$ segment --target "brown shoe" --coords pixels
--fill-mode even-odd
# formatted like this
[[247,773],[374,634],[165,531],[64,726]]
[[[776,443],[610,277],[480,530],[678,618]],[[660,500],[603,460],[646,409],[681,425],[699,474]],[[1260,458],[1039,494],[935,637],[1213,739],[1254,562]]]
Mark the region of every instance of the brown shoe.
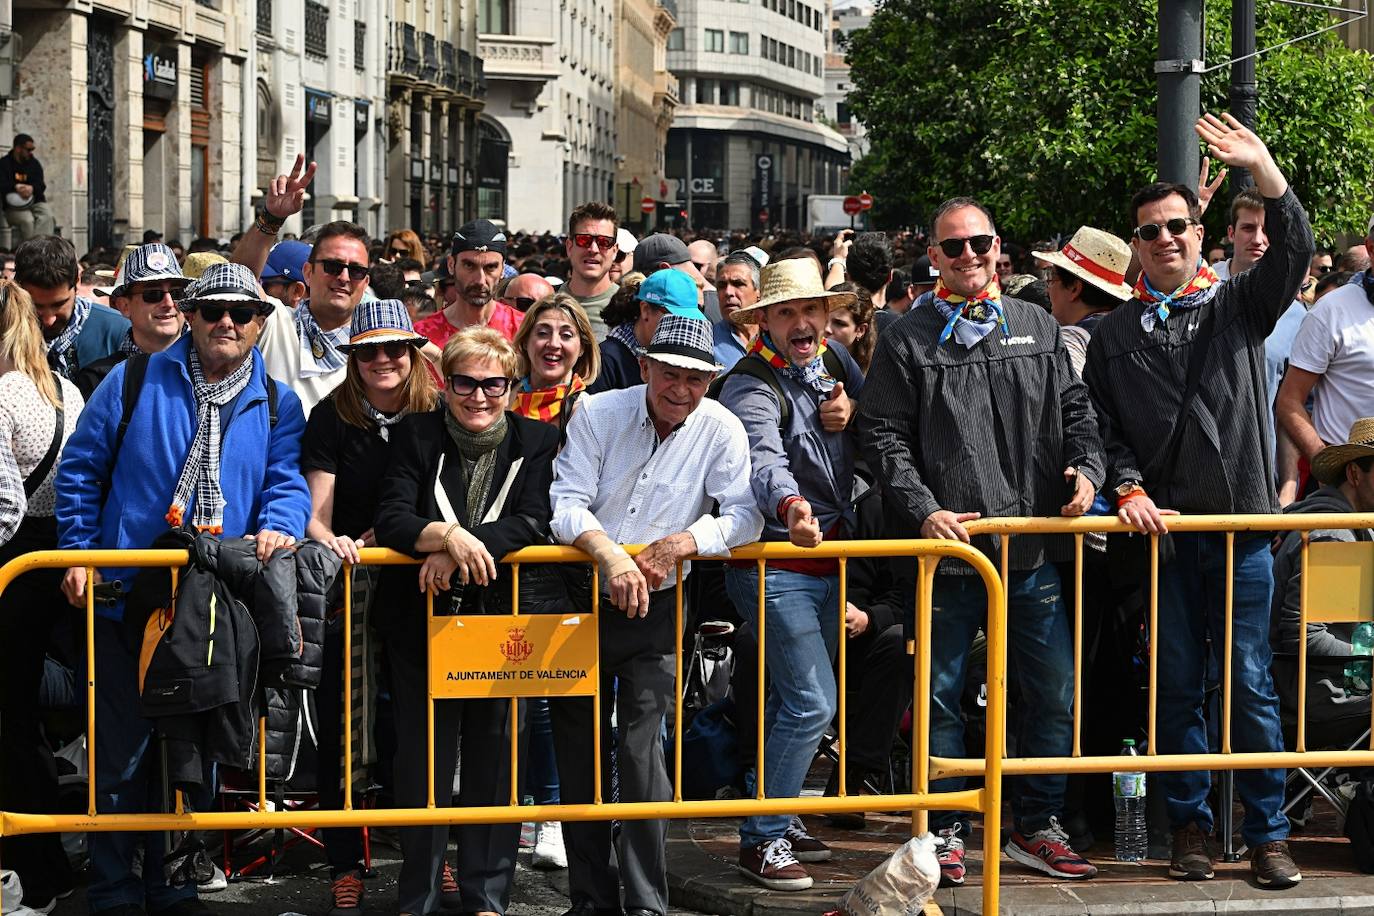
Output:
[[1178,880],[1194,881],[1209,880],[1214,877],[1213,860],[1209,850],[1207,836],[1195,822],[1186,827],[1173,832],[1171,858],[1169,869],[1169,876]]
[[1288,845],[1285,841],[1279,840],[1261,844],[1252,851],[1251,866],[1253,875],[1260,886],[1269,889],[1282,889],[1292,887],[1302,880],[1301,874],[1289,851]]
[[741,849],[738,862],[738,870],[753,881],[771,890],[788,891],[806,890],[812,886],[813,880],[793,854],[790,844],[784,836]]

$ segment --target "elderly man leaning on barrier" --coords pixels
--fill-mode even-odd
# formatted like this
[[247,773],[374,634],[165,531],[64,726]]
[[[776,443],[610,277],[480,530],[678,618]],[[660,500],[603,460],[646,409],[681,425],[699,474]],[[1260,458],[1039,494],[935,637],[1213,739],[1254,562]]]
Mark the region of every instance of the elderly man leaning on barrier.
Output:
[[[711,359],[711,326],[704,320],[671,314],[663,316],[639,364],[647,384],[585,397],[568,425],[566,446],[556,461],[551,497],[553,536],[588,553],[599,563],[602,594],[599,621],[603,799],[611,799],[610,724],[613,710],[617,713],[619,790],[621,802],[667,801],[672,794],[659,734],[674,691],[676,563],[692,555],[718,556],[757,539],[764,525],[750,492],[749,442],[739,419],[704,394],[720,366]],[[615,852],[626,916],[663,916],[667,910],[666,820],[623,820]],[[612,860],[610,821],[565,823],[573,916],[608,916],[621,913],[621,897]],[[593,801],[592,702],[578,697],[550,702],[563,804],[585,804]],[[647,543],[647,548],[632,559],[620,544]]]
[[[1132,201],[1133,242],[1143,270],[1132,294],[1138,303],[1121,306],[1101,321],[1089,347],[1085,376],[1099,416],[1121,520],[1147,533],[1166,534],[1165,516],[1174,510],[1217,514],[1276,513],[1264,343],[1305,278],[1314,243],[1305,212],[1262,141],[1227,114],[1225,123],[1208,115],[1196,127],[1212,153],[1229,166],[1248,168],[1265,202],[1269,250],[1253,268],[1223,283],[1199,256],[1203,233],[1196,194],[1189,186],[1157,183],[1140,190]],[[1203,710],[1209,643],[1216,654],[1222,640],[1227,544],[1223,534],[1177,534],[1161,544],[1158,603],[1157,664],[1157,754],[1201,754],[1210,750]],[[1239,752],[1282,751],[1279,711],[1270,673],[1269,625],[1273,563],[1266,537],[1240,535],[1234,543],[1232,748]],[[1282,813],[1284,774],[1280,769],[1239,770],[1234,781],[1245,807],[1242,837],[1252,851],[1252,870],[1261,887],[1286,888],[1302,878],[1287,849],[1288,823]],[[1212,879],[1213,862],[1207,841],[1213,825],[1207,771],[1158,773],[1153,784],[1163,790],[1174,834],[1170,876],[1183,880]]]
[[[995,270],[1001,244],[987,209],[971,198],[955,198],[936,210],[929,256],[941,276],[934,291],[920,297],[906,316],[880,335],[859,412],[865,453],[885,483],[887,507],[901,523],[891,536],[971,540],[964,523],[982,516],[1083,515],[1105,475],[1096,422],[1083,384],[1074,374],[1056,322],[1041,307],[1002,294]],[[1010,541],[1007,609],[1012,683],[1028,699],[1014,728],[1019,756],[1067,757],[1072,747],[1073,661],[1071,626],[1054,561],[1068,561],[1072,545],[1066,540],[1024,534]],[[971,643],[986,616],[986,592],[968,565],[945,561],[934,581],[931,645],[931,754],[944,757],[966,756],[960,706]],[[1063,810],[1066,776],[1057,774],[1021,778],[1012,799],[1016,828],[1004,850],[1016,861],[1062,879],[1093,877],[1097,870],[1072,849],[1058,819]],[[956,812],[936,811],[929,821],[938,834],[942,884],[964,882],[964,843],[970,822]],[[931,785],[936,792],[961,789],[962,779],[947,779]]]
[[[299,398],[282,384],[269,379],[254,344],[265,307],[251,271],[239,265],[220,265],[188,287],[180,308],[189,312],[190,333],[164,351],[147,356],[140,385],[125,384],[125,374],[145,357],[121,362],[96,391],[64,452],[56,483],[59,548],[76,550],[147,548],[169,525],[221,531],[224,537],[256,537],[259,559],[303,536],[311,508],[310,495],[298,466],[305,421]],[[147,812],[155,805],[151,722],[141,716],[137,650],[126,643],[120,604],[97,607],[95,627],[97,811],[102,814]],[[147,912],[181,916],[208,911],[196,900],[196,886],[170,887],[162,868],[165,833],[92,833],[89,838],[92,874],[88,895],[91,911]],[[87,589],[102,581],[121,580],[126,594],[136,569],[103,569],[88,583],[84,567],[69,569],[62,587],[70,603],[85,608]],[[132,871],[140,842],[144,849],[142,878]],[[126,394],[130,400],[127,429],[121,429]],[[275,399],[266,386],[277,385]]]

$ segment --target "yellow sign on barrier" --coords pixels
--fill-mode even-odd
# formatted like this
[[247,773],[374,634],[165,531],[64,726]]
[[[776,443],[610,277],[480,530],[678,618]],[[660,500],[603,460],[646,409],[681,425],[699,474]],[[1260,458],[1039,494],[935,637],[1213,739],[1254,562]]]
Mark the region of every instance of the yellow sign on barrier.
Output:
[[1308,621],[1339,622],[1374,621],[1374,542],[1346,542],[1314,541],[1309,546],[1307,616]]
[[505,697],[592,696],[598,682],[596,617],[589,614],[577,615],[506,615],[435,617],[430,619],[431,693],[435,699]]

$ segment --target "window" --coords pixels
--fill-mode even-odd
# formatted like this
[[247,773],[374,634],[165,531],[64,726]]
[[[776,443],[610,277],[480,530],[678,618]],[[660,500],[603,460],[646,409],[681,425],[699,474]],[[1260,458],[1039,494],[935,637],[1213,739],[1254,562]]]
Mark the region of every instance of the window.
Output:
[[366,22],[359,20],[354,20],[354,59],[353,63],[355,71],[364,71],[366,63]]
[[329,12],[327,7],[312,0],[306,0],[304,7],[305,50],[307,55],[325,59],[328,55],[328,28]]
[[674,28],[669,34],[667,40],[667,50],[683,50],[685,46],[683,30],[680,28]]
[[797,64],[796,48],[789,45],[787,48],[787,67],[796,68]]
[[721,53],[725,52],[725,44],[724,31],[719,29],[705,29],[705,51]]
[[478,7],[478,29],[479,33],[502,34],[512,34],[511,9],[509,0],[479,0]]
[[715,104],[716,100],[716,81],[713,79],[698,79],[696,82],[696,104]]
[[851,125],[851,116],[849,107],[846,102],[838,102],[836,108],[836,120],[839,125],[843,127],[847,127]]
[[719,103],[722,105],[735,106],[740,106],[740,85],[739,81],[731,80],[722,80],[719,85],[720,89]]
[[730,42],[729,51],[734,54],[749,54],[749,33],[731,31],[729,36]]

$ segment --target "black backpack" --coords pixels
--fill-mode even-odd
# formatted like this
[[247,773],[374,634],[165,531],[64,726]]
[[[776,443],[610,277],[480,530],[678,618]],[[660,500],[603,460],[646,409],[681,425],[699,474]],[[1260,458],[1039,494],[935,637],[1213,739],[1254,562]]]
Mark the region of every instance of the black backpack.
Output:
[[[756,353],[747,353],[729,370],[716,378],[707,390],[707,397],[718,400],[728,377],[737,374],[747,375],[767,383],[778,399],[781,407],[779,428],[785,432],[790,420],[790,405],[783,392],[775,370],[762,356]],[[839,383],[847,385],[849,380],[846,365],[833,347],[827,347],[821,355],[825,371]]]

